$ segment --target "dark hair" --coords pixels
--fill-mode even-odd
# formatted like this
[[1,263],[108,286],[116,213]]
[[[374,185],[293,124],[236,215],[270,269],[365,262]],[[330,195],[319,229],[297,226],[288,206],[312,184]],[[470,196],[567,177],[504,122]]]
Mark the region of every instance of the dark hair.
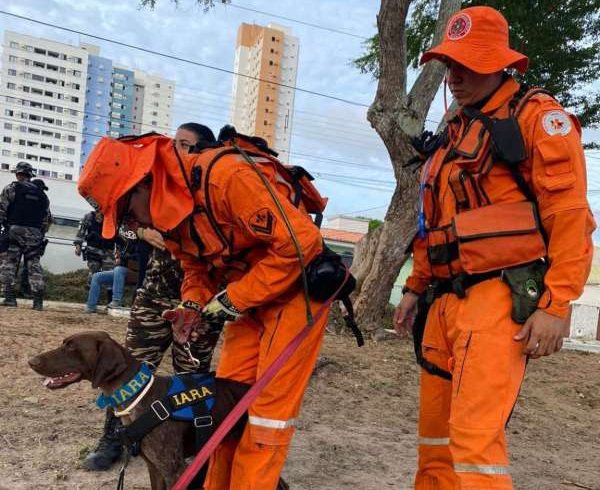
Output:
[[197,137],[199,142],[204,141],[212,143],[216,142],[216,139],[211,129],[208,127],[198,123],[190,122],[179,125],[178,129],[181,129],[193,132]]

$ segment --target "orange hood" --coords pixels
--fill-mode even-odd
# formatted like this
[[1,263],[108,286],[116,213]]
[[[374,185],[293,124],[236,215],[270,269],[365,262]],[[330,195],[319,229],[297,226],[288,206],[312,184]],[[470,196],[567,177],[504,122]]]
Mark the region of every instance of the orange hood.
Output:
[[170,138],[156,134],[150,134],[139,137],[130,137],[119,140],[104,138],[98,143],[87,160],[79,180],[78,187],[79,193],[99,212],[104,214],[103,229],[102,233],[105,238],[111,238],[115,235],[118,223],[122,216],[118,216],[118,202],[132,189],[150,173],[153,179],[150,203],[150,210],[153,226],[160,231],[168,231],[173,229],[193,211],[193,198],[185,182],[179,162]]

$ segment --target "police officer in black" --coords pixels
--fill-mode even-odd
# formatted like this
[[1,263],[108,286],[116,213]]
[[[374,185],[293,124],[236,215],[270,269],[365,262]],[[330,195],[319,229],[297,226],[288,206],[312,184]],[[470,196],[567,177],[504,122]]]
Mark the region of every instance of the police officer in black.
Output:
[[27,265],[29,276],[29,283],[33,298],[33,308],[41,311],[43,307],[44,282],[40,259],[43,252],[44,236],[50,225],[49,200],[43,190],[38,186],[30,182],[34,174],[34,170],[28,162],[19,162],[14,170],[17,180],[12,182],[3,189],[0,195],[0,225],[8,231],[9,245],[0,275],[4,289],[5,297],[2,306],[17,307],[15,285],[18,266],[22,257]]

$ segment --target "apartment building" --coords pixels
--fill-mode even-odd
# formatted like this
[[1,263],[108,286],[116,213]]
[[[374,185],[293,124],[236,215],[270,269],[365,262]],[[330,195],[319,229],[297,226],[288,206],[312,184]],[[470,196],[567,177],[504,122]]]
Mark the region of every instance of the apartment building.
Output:
[[132,115],[133,123],[133,130],[134,134],[141,134],[153,131],[160,133],[169,134],[173,132],[172,123],[172,119],[174,98],[175,82],[156,75],[150,74],[137,70],[136,69],[133,96],[133,111]]
[[[40,177],[77,181],[82,167],[94,146],[104,136],[117,137],[151,131],[170,134],[172,123],[172,108],[175,85],[173,81],[116,64],[108,58],[100,56],[100,47],[85,43],[74,46],[5,30],[0,83],[0,171],[11,171],[20,160],[30,162]],[[138,87],[143,91],[139,98]]]
[[88,51],[84,48],[67,45],[53,41],[5,31],[1,78],[0,113],[2,120],[0,135],[2,140],[0,160],[0,170],[6,171],[13,168],[20,161],[27,161],[38,170],[38,176],[77,181],[79,174],[79,160],[81,151],[88,62]]
[[243,24],[238,29],[237,43],[234,62],[234,71],[240,75],[234,75],[231,118],[234,125],[240,132],[259,136],[265,138],[271,147],[277,151],[282,160],[288,160],[292,133],[292,124],[299,49],[299,40],[291,34],[291,29],[275,24],[269,24],[265,27],[253,24]]

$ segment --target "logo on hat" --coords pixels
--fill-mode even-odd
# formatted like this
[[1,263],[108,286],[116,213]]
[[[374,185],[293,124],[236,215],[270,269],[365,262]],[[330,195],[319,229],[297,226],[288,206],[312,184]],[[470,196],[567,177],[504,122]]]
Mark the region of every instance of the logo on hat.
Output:
[[469,15],[465,13],[459,13],[453,17],[450,21],[448,25],[447,32],[447,38],[453,41],[458,40],[466,36],[470,32],[472,24],[471,19]]

